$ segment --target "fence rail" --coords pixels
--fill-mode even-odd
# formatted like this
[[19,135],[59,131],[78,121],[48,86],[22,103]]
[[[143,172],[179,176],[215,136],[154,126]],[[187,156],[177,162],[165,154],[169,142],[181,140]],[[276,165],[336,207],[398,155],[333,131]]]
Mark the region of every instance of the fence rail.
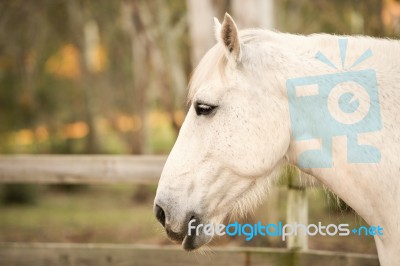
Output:
[[170,246],[163,247],[128,245],[92,244],[24,244],[0,243],[0,265],[5,266],[23,266],[28,265],[33,266],[46,265],[59,266],[82,265],[108,266],[109,265],[138,265],[143,266],[166,265],[171,265],[178,266],[182,265],[208,266],[212,265],[225,266],[259,266],[263,265],[274,266],[308,266],[312,265],[337,266],[353,266],[357,265],[368,266],[375,266],[379,265],[377,257],[373,255],[364,255],[340,252],[322,251],[308,251],[304,252],[285,249],[269,248],[213,248],[212,252],[203,255],[184,252],[180,247]]
[[[103,183],[135,183],[156,184],[158,181],[167,158],[165,155],[141,155],[137,156],[127,155],[0,155],[0,183],[45,183],[49,184],[54,183],[88,184]],[[296,186],[318,186],[319,184],[315,179],[307,176],[302,176],[301,180],[296,180]],[[285,180],[280,183],[286,185],[289,180]]]
[[13,156],[0,156],[0,183],[69,183],[74,184],[83,183],[87,184],[98,183],[145,183],[154,184],[158,182],[163,166],[166,160],[166,156],[140,156],[98,155],[17,155]]

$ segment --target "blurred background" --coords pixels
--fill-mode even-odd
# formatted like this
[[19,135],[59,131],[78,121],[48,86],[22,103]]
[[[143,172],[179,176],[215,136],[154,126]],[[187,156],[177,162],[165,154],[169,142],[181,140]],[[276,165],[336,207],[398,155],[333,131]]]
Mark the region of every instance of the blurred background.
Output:
[[[230,12],[240,28],[258,27],[303,34],[322,32],[340,34],[362,34],[380,37],[400,37],[400,0],[250,0],[246,1],[232,0],[155,0],[151,1],[137,0],[40,0],[36,1],[4,0],[0,2],[0,154],[168,154],[175,140],[186,113],[186,88],[190,74],[204,53],[214,44],[213,16],[222,20],[225,12]],[[9,184],[0,186],[0,242],[86,242],[171,244],[153,217],[151,208],[156,185],[57,185]],[[344,223],[360,225],[365,223],[339,200],[319,187],[308,192],[310,204],[309,222]],[[349,237],[344,241],[339,237],[310,237],[310,248],[368,253],[376,253],[372,237]],[[257,213],[247,218],[272,222],[285,219],[286,188],[277,186]],[[262,238],[247,242],[243,238],[226,239],[216,240],[215,245],[285,246],[279,239]]]

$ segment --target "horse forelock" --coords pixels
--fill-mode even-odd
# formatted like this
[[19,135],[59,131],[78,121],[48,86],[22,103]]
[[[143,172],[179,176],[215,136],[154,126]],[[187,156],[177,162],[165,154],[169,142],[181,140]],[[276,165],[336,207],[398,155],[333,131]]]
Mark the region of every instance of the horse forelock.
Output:
[[215,71],[217,70],[219,75],[222,77],[224,74],[225,67],[227,64],[227,59],[225,56],[222,45],[218,43],[212,47],[205,55],[200,62],[194,71],[190,79],[188,87],[189,87],[188,97],[187,101],[189,105],[192,101],[194,96],[202,84],[212,76],[216,74]]

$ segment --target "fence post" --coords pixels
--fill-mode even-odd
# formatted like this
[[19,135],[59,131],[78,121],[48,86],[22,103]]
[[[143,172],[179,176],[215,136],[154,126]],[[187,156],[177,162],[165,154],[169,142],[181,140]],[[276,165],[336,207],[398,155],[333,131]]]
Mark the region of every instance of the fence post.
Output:
[[[308,225],[308,205],[306,189],[300,182],[299,176],[300,174],[299,170],[296,169],[296,171],[291,171],[288,177],[288,190],[287,213],[287,224],[291,224],[294,225],[299,224]],[[287,248],[291,249],[302,250],[308,250],[308,237],[302,228],[298,228],[297,235],[293,235],[288,237],[287,242]]]

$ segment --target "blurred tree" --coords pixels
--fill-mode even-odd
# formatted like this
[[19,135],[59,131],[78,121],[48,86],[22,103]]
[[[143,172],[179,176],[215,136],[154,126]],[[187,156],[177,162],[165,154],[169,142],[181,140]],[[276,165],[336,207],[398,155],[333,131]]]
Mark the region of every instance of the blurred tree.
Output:
[[34,2],[16,0],[0,2],[0,152],[49,153],[96,153],[100,152],[139,153],[155,151],[150,146],[154,125],[160,121],[150,118],[155,109],[167,114],[165,123],[177,133],[184,115],[185,102],[187,79],[191,71],[203,54],[215,43],[212,17],[216,16],[221,20],[226,11],[231,12],[241,28],[251,26],[268,27],[275,19],[277,28],[284,31],[303,33],[322,32],[345,34],[353,33],[380,36],[398,34],[400,11],[398,0],[340,0],[336,1],[320,0],[277,0],[266,1],[252,0],[245,3],[234,0],[212,0],[198,1],[156,0],[152,1],[136,0],[97,1],[79,0],[40,0]]
[[[184,14],[185,10],[184,6],[176,5],[176,1],[155,1],[151,2],[141,1],[128,1],[128,6],[132,12],[126,17],[131,23],[127,23],[132,36],[133,66],[133,82],[137,97],[136,97],[134,106],[138,109],[133,112],[139,113],[142,123],[142,128],[135,139],[141,140],[143,147],[135,149],[142,152],[145,149],[147,125],[147,108],[152,105],[149,99],[157,101],[159,98],[162,108],[169,113],[171,123],[177,134],[180,126],[175,116],[175,110],[183,108],[188,71],[186,64],[187,60],[187,54],[180,52],[185,44],[185,39],[186,27]],[[146,75],[142,75],[145,68]],[[172,4],[176,8],[170,8]],[[188,50],[186,46],[184,50]]]
[[95,119],[94,98],[98,93],[93,93],[96,89],[93,85],[91,58],[89,56],[92,51],[98,43],[98,27],[96,21],[90,19],[90,10],[86,2],[75,0],[67,1],[67,9],[69,18],[70,39],[74,45],[78,48],[78,54],[80,74],[77,81],[79,87],[83,90],[84,115],[85,121],[88,126],[87,142],[86,145],[85,153],[97,153],[101,150],[97,137],[96,128],[94,122]]

